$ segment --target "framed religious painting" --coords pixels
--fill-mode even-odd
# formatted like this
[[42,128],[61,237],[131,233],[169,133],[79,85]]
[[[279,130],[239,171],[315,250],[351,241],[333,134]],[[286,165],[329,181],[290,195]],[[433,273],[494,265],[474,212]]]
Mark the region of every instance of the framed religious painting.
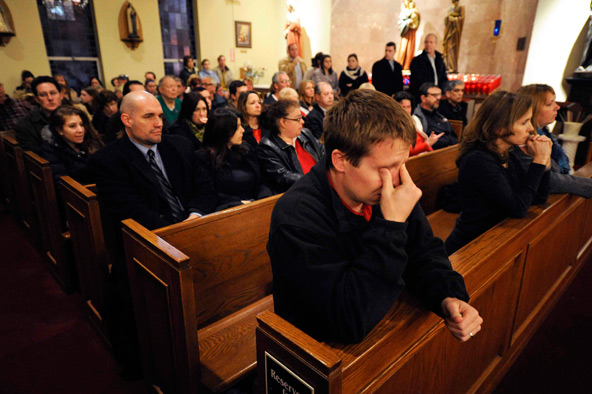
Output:
[[252,39],[251,22],[235,21],[235,35],[236,47],[245,48],[252,48]]

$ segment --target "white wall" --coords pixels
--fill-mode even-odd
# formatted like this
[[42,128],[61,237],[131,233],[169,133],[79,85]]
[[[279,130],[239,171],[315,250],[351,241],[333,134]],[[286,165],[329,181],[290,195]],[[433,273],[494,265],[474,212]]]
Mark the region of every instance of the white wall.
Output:
[[554,88],[558,101],[565,101],[570,86],[565,81],[565,77],[571,76],[578,65],[583,51],[582,32],[584,37],[588,29],[588,19],[590,15],[590,0],[539,0],[535,18],[524,76],[523,84],[540,83],[548,84]]

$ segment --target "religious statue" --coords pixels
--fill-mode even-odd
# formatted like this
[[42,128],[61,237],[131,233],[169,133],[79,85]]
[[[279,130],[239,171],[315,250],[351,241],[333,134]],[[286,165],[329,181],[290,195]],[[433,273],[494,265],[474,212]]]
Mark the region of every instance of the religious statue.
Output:
[[286,23],[284,33],[287,41],[286,48],[292,44],[296,44],[298,48],[298,56],[302,58],[301,34],[301,30],[300,19],[298,16],[291,0],[287,0],[288,14],[287,12]]
[[576,71],[580,72],[585,71],[589,72],[592,71],[592,2],[591,0],[590,8],[590,12],[589,25],[586,40],[584,51],[581,59],[580,66]]
[[454,73],[458,72],[458,59],[461,37],[465,16],[465,11],[464,6],[459,5],[459,0],[452,0],[452,4],[445,18],[445,29],[443,43],[443,57],[448,73]]
[[413,0],[403,0],[398,22],[399,30],[401,37],[401,43],[398,51],[396,55],[396,61],[401,64],[404,70],[409,70],[409,68],[411,61],[415,55],[415,40],[417,28],[419,27],[420,15]]
[[1,4],[0,5],[0,33],[5,33],[14,35],[14,32],[10,25],[9,25],[7,17],[5,16],[5,12]]
[[131,4],[128,4],[127,10],[126,15],[127,13],[128,38],[131,39],[136,39],[140,38],[138,34],[137,23],[137,14],[134,8]]

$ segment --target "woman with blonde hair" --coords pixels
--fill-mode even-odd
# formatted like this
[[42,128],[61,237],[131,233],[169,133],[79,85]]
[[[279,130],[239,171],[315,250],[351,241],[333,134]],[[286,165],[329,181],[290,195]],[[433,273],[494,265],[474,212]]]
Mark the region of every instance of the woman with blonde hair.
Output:
[[[532,114],[532,100],[528,96],[502,91],[498,91],[485,100],[474,118],[467,126],[459,150],[457,165],[459,169],[458,181],[461,212],[454,229],[446,241],[445,246],[449,255],[453,253],[507,217],[521,218],[525,216],[531,205],[545,202],[548,196],[551,143],[549,138],[533,134],[534,129],[531,124]],[[507,153],[515,145],[524,147],[533,161],[525,170],[517,159]]]
[[300,84],[298,88],[299,101],[301,110],[307,114],[312,110],[315,102],[315,83],[311,80],[303,80]]

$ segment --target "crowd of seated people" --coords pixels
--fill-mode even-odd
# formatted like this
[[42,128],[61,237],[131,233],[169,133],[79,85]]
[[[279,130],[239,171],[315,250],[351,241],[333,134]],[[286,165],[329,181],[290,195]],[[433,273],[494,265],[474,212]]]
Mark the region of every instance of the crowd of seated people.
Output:
[[[166,75],[159,79],[150,71],[144,75],[145,82],[115,79],[110,82],[121,92],[121,98],[94,76],[78,96],[63,75],[34,77],[23,71],[23,84],[17,88],[23,99],[9,98],[0,82],[0,129],[14,129],[18,140],[25,150],[33,150],[49,160],[56,183],[61,175],[68,175],[82,183],[96,183],[109,213],[119,222],[129,216],[150,229],[197,218],[215,211],[286,192],[325,157],[323,122],[329,110],[357,89],[374,88],[400,104],[415,125],[416,141],[409,148],[409,157],[459,143],[447,119],[462,120],[466,125],[460,144],[458,194],[461,212],[453,232],[446,241],[446,250],[450,255],[506,217],[523,217],[531,205],[545,201],[549,193],[571,193],[592,198],[592,182],[588,179],[574,177],[563,148],[546,127],[556,119],[557,109],[553,89],[544,84],[522,87],[517,93],[496,92],[486,99],[472,120],[467,123],[467,108],[462,96],[464,85],[454,80],[443,87],[446,97],[442,98],[441,81],[427,81],[417,88],[415,96],[403,90],[402,81],[396,80],[400,68],[393,59],[396,48],[391,42],[385,47],[385,58],[375,63],[373,79],[360,67],[356,54],[349,54],[347,66],[340,75],[333,69],[331,55],[318,53],[310,68],[288,47],[288,56],[273,76],[270,93],[264,98],[249,79],[235,80],[222,55],[218,60],[218,67],[211,70],[209,61],[204,59],[198,72],[193,57],[186,57],[180,76]],[[430,56],[434,37],[429,36],[424,56]]]

